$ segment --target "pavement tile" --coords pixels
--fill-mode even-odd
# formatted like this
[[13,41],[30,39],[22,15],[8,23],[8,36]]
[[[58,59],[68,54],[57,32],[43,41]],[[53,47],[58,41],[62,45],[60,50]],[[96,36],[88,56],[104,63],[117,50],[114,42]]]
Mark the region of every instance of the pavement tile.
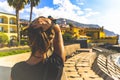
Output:
[[27,60],[29,58],[30,54],[31,53],[21,53],[23,54],[18,54],[10,56],[2,57],[0,59],[0,66],[12,67],[12,66],[18,62]]
[[68,80],[83,80],[83,78],[68,78]]

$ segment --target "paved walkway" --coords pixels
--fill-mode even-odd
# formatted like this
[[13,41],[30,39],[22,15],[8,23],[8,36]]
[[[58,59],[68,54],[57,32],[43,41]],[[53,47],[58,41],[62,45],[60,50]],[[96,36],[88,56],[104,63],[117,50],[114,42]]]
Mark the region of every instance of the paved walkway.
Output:
[[16,63],[22,61],[24,61],[28,59],[30,55],[30,53],[21,53],[23,54],[18,54],[10,56],[2,57],[0,59],[0,66],[11,67]]
[[80,53],[68,59],[65,63],[65,68],[64,66],[65,72],[65,74],[67,79],[65,80],[104,80],[96,74],[91,68],[93,63],[95,59],[96,54],[92,52],[83,52],[81,53]]

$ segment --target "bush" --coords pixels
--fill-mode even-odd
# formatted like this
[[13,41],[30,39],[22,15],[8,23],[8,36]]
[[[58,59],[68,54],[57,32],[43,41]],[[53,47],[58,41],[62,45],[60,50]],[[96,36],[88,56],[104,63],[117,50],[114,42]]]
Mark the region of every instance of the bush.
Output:
[[65,33],[63,36],[63,40],[66,42],[71,42],[69,41],[73,40],[72,35],[68,33]]
[[21,45],[28,45],[28,40],[26,39],[21,39],[21,43],[20,41]]
[[6,43],[8,42],[8,36],[5,34],[1,32],[0,33],[0,44],[1,46],[0,47]]

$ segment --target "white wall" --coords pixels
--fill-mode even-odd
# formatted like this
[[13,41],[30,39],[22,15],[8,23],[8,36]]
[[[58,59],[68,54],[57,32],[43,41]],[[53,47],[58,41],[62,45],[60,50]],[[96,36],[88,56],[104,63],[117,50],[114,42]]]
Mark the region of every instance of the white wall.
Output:
[[11,68],[9,67],[0,66],[0,80],[11,80],[9,79],[10,77]]

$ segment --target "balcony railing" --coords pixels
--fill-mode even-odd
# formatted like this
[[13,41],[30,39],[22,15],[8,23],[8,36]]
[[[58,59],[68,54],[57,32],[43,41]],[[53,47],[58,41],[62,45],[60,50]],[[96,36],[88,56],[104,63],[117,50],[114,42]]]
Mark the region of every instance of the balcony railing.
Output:
[[17,31],[10,31],[10,33],[17,33]]
[[11,22],[8,24],[15,24],[17,23]]
[[2,21],[0,21],[0,23],[5,23]]

